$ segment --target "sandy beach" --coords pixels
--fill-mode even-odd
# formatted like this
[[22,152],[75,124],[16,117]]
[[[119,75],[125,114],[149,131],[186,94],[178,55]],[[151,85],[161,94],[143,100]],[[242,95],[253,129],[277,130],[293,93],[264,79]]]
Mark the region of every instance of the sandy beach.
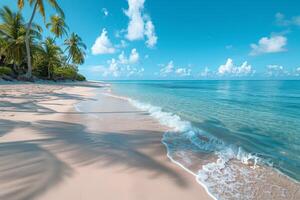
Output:
[[[0,84],[0,199],[7,200],[14,200],[37,199],[44,200],[57,199],[70,199],[74,200],[81,199],[121,199],[136,200],[145,199],[212,199],[196,181],[194,177],[170,161],[167,156],[165,147],[161,143],[162,134],[166,129],[144,112],[139,111],[124,100],[102,95],[94,90],[105,90],[100,83],[60,84]],[[87,111],[80,111],[83,106]]]

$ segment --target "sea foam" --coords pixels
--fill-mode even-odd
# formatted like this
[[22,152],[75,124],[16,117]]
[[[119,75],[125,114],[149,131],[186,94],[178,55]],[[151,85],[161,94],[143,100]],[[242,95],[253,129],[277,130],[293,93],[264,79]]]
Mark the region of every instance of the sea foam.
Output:
[[[226,144],[222,141],[197,127],[194,127],[191,122],[183,120],[178,115],[165,111],[160,107],[138,101],[127,97],[119,96],[113,94],[108,89],[105,95],[121,99],[127,101],[140,110],[148,112],[150,116],[159,121],[161,124],[170,128],[163,136],[162,143],[167,147],[167,155],[171,161],[178,165],[194,176],[197,182],[204,187],[208,194],[214,199],[257,199],[257,192],[260,187],[269,187],[271,191],[273,187],[269,180],[270,175],[274,177],[274,170],[266,170],[262,168],[258,170],[261,174],[255,172],[259,165],[264,161],[256,155],[247,152],[240,147]],[[204,162],[199,162],[198,169],[192,168],[196,161],[192,155],[212,155],[217,158]],[[280,185],[276,185],[275,194],[281,198],[285,198],[285,189]],[[265,194],[262,192],[265,198],[272,198],[269,193]],[[258,185],[255,189],[252,185],[260,182],[263,186]]]

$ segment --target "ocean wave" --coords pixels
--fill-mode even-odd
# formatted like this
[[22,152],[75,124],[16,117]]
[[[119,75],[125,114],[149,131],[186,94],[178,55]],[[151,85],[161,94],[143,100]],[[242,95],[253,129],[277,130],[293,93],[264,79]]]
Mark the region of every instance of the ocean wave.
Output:
[[[281,183],[273,185],[271,178],[275,179],[274,170],[270,170],[259,166],[266,163],[263,159],[256,155],[246,151],[241,147],[227,144],[210,134],[194,126],[188,121],[183,120],[178,115],[165,111],[160,107],[145,103],[126,97],[114,95],[109,90],[105,95],[121,99],[127,101],[137,108],[144,111],[148,112],[150,116],[159,121],[159,123],[170,128],[163,136],[162,143],[167,147],[167,155],[171,161],[178,165],[194,176],[197,182],[204,187],[209,195],[214,199],[258,199],[262,198],[275,199],[287,198],[289,194]],[[259,195],[260,187],[268,188]],[[272,193],[266,190],[272,190]],[[280,179],[279,175],[275,175]],[[252,184],[257,184],[256,186]]]

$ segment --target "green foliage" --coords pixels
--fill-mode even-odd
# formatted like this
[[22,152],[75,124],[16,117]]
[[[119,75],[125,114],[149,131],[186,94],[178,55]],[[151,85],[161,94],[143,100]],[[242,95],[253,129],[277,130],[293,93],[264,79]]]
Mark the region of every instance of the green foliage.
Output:
[[[34,76],[43,79],[68,80],[85,80],[84,76],[78,74],[77,65],[84,63],[85,53],[86,46],[78,35],[74,33],[70,35],[70,38],[65,39],[63,46],[59,46],[55,43],[55,39],[50,38],[42,39],[42,28],[33,22],[32,21],[29,32],[29,36],[25,34],[29,24],[25,22],[22,15],[21,10],[14,12],[8,7],[4,6],[3,8],[0,8],[0,65],[1,73],[14,77],[22,76],[27,71],[27,75],[31,74],[31,68]],[[43,1],[49,3],[52,7],[56,8],[60,15],[55,15],[51,17],[50,22],[46,25],[50,30],[55,38],[61,38],[68,35],[68,26],[66,25],[64,15],[62,11],[55,0],[18,0],[18,4],[19,8],[23,8],[25,1],[29,2],[31,7],[37,3],[37,8],[40,13],[45,16]],[[27,52],[26,43],[29,40],[30,53]],[[12,68],[2,67],[2,66],[9,66]],[[31,59],[27,59],[30,54]],[[72,65],[68,64],[70,60]]]
[[[25,62],[26,58],[25,38],[26,30],[26,25],[22,16],[20,12],[12,12],[9,8],[5,6],[0,11],[0,18],[2,22],[0,24],[0,42],[1,46],[0,53],[5,56],[5,60],[7,64],[13,64],[20,65]],[[35,41],[41,38],[40,30],[39,26],[33,23],[32,27],[30,31],[30,44],[32,47],[32,51],[35,51],[36,47]]]
[[67,25],[62,17],[58,15],[53,15],[55,16],[51,16],[51,22],[46,24],[46,27],[49,28],[50,28],[50,31],[56,36],[54,37],[60,38],[64,35],[67,35],[68,33],[67,29],[68,30],[69,29]]
[[46,66],[47,72],[47,76],[49,80],[52,77],[53,71],[55,67],[60,67],[62,64],[61,58],[62,56],[62,51],[55,43],[54,39],[50,38],[48,38],[43,42],[42,42],[38,49],[38,50],[34,59],[34,61],[37,65],[37,66],[41,68],[45,68]]
[[70,60],[72,60],[72,63],[75,64],[83,64],[84,62],[85,54],[84,50],[86,49],[86,45],[82,42],[82,40],[77,34],[73,33],[72,33],[69,39],[65,40],[64,44],[66,45],[66,50],[68,53],[68,57],[67,62]]
[[67,67],[58,67],[54,68],[53,74],[54,78],[54,79],[59,80],[76,80],[77,72],[73,67],[69,67],[69,66]]
[[86,81],[86,78],[81,74],[77,74],[76,80],[79,81]]
[[5,75],[9,76],[13,74],[13,72],[11,68],[7,67],[0,67],[0,77],[1,75]]

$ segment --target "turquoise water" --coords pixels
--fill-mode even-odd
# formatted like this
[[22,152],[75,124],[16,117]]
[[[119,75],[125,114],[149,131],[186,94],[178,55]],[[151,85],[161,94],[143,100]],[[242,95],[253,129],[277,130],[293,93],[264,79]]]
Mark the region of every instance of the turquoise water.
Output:
[[[233,157],[231,155],[245,163],[254,165],[258,162],[263,165],[270,166],[296,180],[300,181],[300,81],[122,81],[120,82],[112,82],[112,89],[113,93],[131,98],[138,106],[149,110],[165,125],[172,127],[178,130],[164,134],[163,141],[168,148],[170,157],[188,168],[193,168],[193,161],[197,155],[212,154],[224,158],[220,155],[230,155],[227,161]],[[201,159],[202,166],[210,162]],[[207,173],[204,178],[198,178],[204,182],[207,178]],[[225,154],[219,152],[226,152]]]

